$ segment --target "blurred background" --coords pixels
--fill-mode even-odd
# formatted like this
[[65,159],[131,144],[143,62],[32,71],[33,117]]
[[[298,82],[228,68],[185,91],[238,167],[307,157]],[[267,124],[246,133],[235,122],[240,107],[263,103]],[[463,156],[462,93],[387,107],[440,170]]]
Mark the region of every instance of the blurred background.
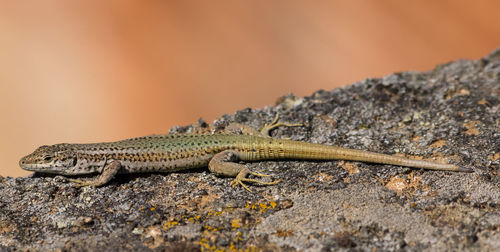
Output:
[[210,122],[220,115],[248,107],[257,108],[273,104],[279,96],[289,93],[304,97],[319,89],[328,90],[370,77],[382,77],[394,72],[411,70],[424,71],[432,69],[435,65],[463,58],[478,59],[500,46],[500,24],[498,17],[500,1],[291,1],[110,1],[19,1],[0,1],[0,176],[21,176],[29,174],[18,167],[19,157],[31,152],[40,145],[64,142],[90,142],[111,141],[156,133],[166,133],[173,125],[188,125],[202,117]]

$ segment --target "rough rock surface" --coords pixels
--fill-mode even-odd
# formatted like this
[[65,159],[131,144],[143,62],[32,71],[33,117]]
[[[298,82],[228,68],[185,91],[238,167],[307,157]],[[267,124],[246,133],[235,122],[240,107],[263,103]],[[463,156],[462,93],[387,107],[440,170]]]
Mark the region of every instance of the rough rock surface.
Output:
[[[244,109],[233,115],[224,115],[215,122],[215,128],[221,128],[233,121],[260,127],[279,113],[284,121],[305,122],[305,127],[280,128],[272,132],[273,137],[292,139],[454,163],[474,169],[474,173],[426,171],[395,166],[338,161],[317,162],[301,161],[268,161],[247,164],[256,171],[270,174],[283,182],[274,186],[253,186],[254,193],[229,186],[230,178],[218,178],[205,169],[169,174],[120,175],[108,185],[98,188],[75,188],[63,176],[47,176],[39,174],[25,178],[0,178],[0,250],[28,249],[43,250],[122,250],[126,251],[243,249],[332,251],[343,250],[415,250],[446,251],[453,250],[500,251],[500,75],[500,50],[478,61],[461,60],[443,65],[424,73],[408,72],[394,74],[381,79],[368,79],[350,86],[329,91],[318,91],[309,97],[299,98],[290,95],[280,98],[275,106],[259,109]],[[192,126],[173,128],[173,132],[191,131]]]

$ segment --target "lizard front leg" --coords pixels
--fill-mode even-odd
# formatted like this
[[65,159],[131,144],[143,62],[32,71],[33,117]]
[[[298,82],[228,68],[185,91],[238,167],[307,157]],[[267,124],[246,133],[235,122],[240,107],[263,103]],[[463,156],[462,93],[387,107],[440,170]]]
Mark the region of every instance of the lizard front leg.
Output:
[[109,182],[117,173],[120,168],[121,165],[119,161],[115,160],[110,163],[104,166],[103,170],[100,175],[96,178],[95,179],[86,181],[77,179],[70,179],[68,180],[77,184],[76,187],[91,186],[98,187],[103,185]]
[[250,179],[245,177],[249,174],[256,176],[265,177],[269,176],[269,175],[253,172],[249,170],[247,166],[241,164],[235,163],[240,159],[238,151],[231,150],[227,150],[217,154],[210,160],[209,165],[209,170],[213,173],[220,176],[235,177],[235,179],[229,184],[232,186],[240,185],[247,190],[251,192],[251,189],[243,182],[248,182],[263,185],[272,185],[281,182],[278,180],[270,182],[266,182],[254,179]]

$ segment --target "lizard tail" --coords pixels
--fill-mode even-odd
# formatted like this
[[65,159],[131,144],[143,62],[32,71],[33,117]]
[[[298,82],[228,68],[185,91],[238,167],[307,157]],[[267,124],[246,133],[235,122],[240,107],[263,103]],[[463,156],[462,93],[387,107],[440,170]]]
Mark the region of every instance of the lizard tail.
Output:
[[372,163],[396,165],[408,167],[428,169],[431,170],[457,171],[466,172],[472,172],[472,169],[465,168],[450,164],[444,164],[431,162],[422,160],[418,160],[395,156],[353,149],[349,149],[340,147],[309,143],[287,140],[281,140],[279,144],[281,148],[279,152],[278,151],[280,158],[300,159],[321,160],[342,160],[359,161]]

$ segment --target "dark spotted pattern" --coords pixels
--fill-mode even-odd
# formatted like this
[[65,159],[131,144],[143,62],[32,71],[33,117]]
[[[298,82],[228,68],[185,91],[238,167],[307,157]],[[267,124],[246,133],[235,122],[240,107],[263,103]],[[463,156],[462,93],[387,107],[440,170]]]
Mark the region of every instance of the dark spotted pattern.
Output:
[[104,167],[114,161],[120,161],[120,168],[119,173],[130,173],[155,171],[168,172],[206,166],[215,155],[225,150],[234,150],[242,161],[253,161],[284,158],[301,159],[331,160],[338,159],[397,165],[427,169],[461,171],[469,171],[450,164],[441,164],[420,160],[416,160],[359,150],[347,149],[338,147],[265,137],[260,137],[248,135],[201,135],[173,134],[169,135],[147,136],[114,142],[87,144],[59,144],[51,146],[42,146],[33,153],[21,159],[20,164],[22,168],[27,170],[70,175],[101,172]]
[[[219,152],[229,149],[249,154],[241,156],[242,161],[262,157],[271,157],[272,151],[266,154],[268,148],[258,148],[268,144],[271,139],[246,135],[201,135],[173,134],[171,135],[162,135],[133,138],[115,142],[84,144],[60,144],[49,146],[42,146],[33,153],[25,157],[20,163],[22,167],[28,170],[36,170],[26,164],[42,165],[45,172],[81,174],[87,173],[100,172],[103,166],[114,160],[120,161],[121,165],[120,173],[149,172],[153,171],[168,172],[206,166],[212,157]],[[45,160],[48,155],[56,159],[67,160],[71,158],[78,160],[74,165],[65,167],[65,173],[61,172]]]

